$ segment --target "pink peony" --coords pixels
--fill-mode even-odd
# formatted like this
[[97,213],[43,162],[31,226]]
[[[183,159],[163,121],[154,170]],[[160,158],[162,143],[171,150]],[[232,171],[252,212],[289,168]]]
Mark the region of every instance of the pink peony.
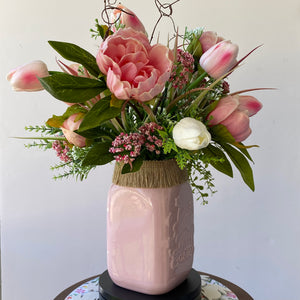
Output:
[[244,140],[251,134],[251,130],[249,124],[249,117],[255,114],[262,108],[262,104],[255,98],[251,96],[242,96],[237,95],[233,96],[228,96],[221,99],[218,103],[217,107],[209,114],[207,118],[210,126],[220,124],[224,125],[238,143]]
[[200,64],[203,69],[212,77],[216,79],[224,75],[228,72],[237,64],[238,46],[233,44],[229,41],[221,41],[210,48],[201,56],[200,60]]
[[10,81],[12,88],[16,91],[28,91],[30,92],[43,90],[43,87],[39,81],[37,77],[43,77],[50,76],[46,65],[44,62],[37,60],[11,70],[7,76],[7,80]]
[[125,28],[110,36],[101,44],[97,57],[97,63],[102,73],[107,74],[107,85],[111,91],[119,99],[125,100],[130,99],[134,99],[145,102],[151,100],[163,90],[166,82],[169,79],[173,64],[173,54],[171,50],[165,46],[158,44],[151,46],[146,35],[131,28]]
[[[111,18],[111,22],[118,22],[126,28],[131,28],[137,31],[138,31],[142,32],[146,34],[146,32],[144,26],[137,16],[130,10],[121,4],[119,4],[115,10],[114,8]],[[115,26],[112,27],[113,31],[116,31]]]
[[78,147],[82,147],[86,146],[86,139],[80,135],[74,132],[74,131],[78,129],[83,119],[78,120],[76,121],[77,116],[78,118],[78,114],[73,114],[67,120],[66,119],[61,127],[61,128],[65,137],[68,141],[69,143]]

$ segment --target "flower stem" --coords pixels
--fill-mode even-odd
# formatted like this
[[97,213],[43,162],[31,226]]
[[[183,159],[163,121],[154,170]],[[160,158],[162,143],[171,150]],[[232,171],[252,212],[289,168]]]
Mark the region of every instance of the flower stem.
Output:
[[166,109],[167,113],[168,112],[173,108],[175,104],[179,102],[179,101],[183,99],[187,96],[198,91],[203,90],[207,90],[205,89],[211,90],[207,88],[196,88],[191,90],[190,90],[184,94],[183,94],[179,96],[169,103],[169,104]]
[[157,123],[156,117],[155,116],[151,108],[147,105],[142,102],[139,102],[140,104],[146,112],[147,113],[149,118],[150,118],[151,122],[153,122]]
[[115,127],[117,131],[121,133],[122,132],[124,132],[124,130],[122,126],[120,124],[116,118],[114,118],[110,120],[114,127]]

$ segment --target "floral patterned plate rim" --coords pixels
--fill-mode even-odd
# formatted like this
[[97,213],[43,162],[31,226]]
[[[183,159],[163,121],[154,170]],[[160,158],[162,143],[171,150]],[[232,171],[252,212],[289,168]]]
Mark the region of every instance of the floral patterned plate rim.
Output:
[[[202,289],[201,298],[197,298],[197,300],[238,300],[238,297],[228,288],[221,283],[213,279],[207,275],[201,275],[202,283]],[[79,286],[66,297],[65,300],[100,300],[99,289],[99,276],[94,278]]]

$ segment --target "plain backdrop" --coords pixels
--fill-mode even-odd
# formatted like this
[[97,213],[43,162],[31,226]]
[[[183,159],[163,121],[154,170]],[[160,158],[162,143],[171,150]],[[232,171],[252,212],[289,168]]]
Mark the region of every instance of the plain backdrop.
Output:
[[[255,194],[246,187],[236,172],[234,180],[214,172],[216,186],[218,191],[205,207],[195,202],[195,268],[227,279],[247,290],[255,300],[297,300],[300,280],[300,199],[299,194],[300,144],[299,129],[300,95],[299,91],[300,69],[300,4],[298,0],[275,1],[267,0],[229,0],[202,1],[182,0],[174,6],[174,19],[181,32],[188,28],[203,27],[207,30],[212,30],[239,45],[241,57],[257,46],[263,44],[230,78],[231,91],[261,87],[275,87],[277,91],[262,91],[252,92],[264,105],[263,110],[251,119],[252,135],[245,143],[261,145],[249,150],[255,162],[253,166],[256,185]],[[53,172],[48,168],[58,162],[54,152],[24,149],[24,141],[11,138],[17,136],[29,136],[24,130],[24,125],[40,125],[53,114],[62,114],[66,107],[44,91],[36,93],[13,93],[5,77],[11,68],[38,59],[45,61],[51,70],[58,70],[55,61],[56,54],[47,43],[49,39],[75,43],[96,55],[100,41],[91,39],[89,31],[103,8],[103,1],[77,1],[65,0],[41,1],[1,0],[0,21],[0,77],[1,117],[0,121],[1,163],[0,168],[2,283],[3,300],[31,300],[52,299],[64,289],[74,283],[90,276],[102,273],[106,268],[106,196],[111,180],[113,166],[109,165],[96,169],[85,182],[72,180],[52,181]],[[150,33],[158,16],[153,0],[124,0],[123,4],[136,12]],[[171,23],[167,21],[159,25],[160,43],[166,43],[168,31],[172,31]]]

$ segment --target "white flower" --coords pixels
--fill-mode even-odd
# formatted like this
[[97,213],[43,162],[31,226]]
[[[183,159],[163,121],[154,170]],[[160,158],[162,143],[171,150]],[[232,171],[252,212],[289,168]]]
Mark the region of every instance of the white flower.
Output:
[[180,148],[190,150],[198,150],[207,147],[211,140],[211,136],[206,127],[202,122],[192,118],[186,117],[181,120],[174,126],[173,131],[173,138],[176,145]]

